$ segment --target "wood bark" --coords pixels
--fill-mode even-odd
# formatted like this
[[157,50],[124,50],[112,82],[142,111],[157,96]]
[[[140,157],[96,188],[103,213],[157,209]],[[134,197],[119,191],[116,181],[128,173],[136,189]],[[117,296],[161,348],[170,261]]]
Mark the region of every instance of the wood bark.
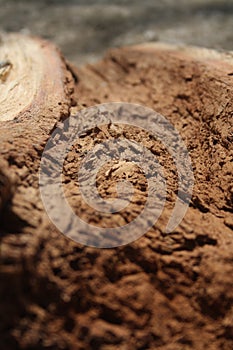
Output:
[[[13,34],[3,36],[0,45],[0,102],[0,231],[1,235],[0,300],[1,320],[0,327],[1,345],[4,350],[27,349],[99,349],[103,350],[144,349],[178,350],[183,349],[231,349],[233,345],[233,216],[232,212],[233,194],[232,180],[233,138],[233,54],[198,48],[180,47],[161,44],[148,44],[112,50],[98,63],[77,68],[68,63],[53,45],[40,39]],[[107,250],[82,246],[63,236],[49,220],[41,201],[38,183],[38,171],[43,150],[51,132],[67,118],[85,107],[112,101],[120,101],[138,103],[152,108],[163,115],[177,128],[189,151],[193,164],[195,183],[191,204],[183,221],[173,233],[166,234],[163,229],[170,215],[177,192],[175,171],[168,155],[152,140],[145,135],[145,146],[156,154],[164,166],[168,182],[168,203],[160,220],[145,236],[129,245]],[[95,144],[95,138],[103,140],[109,130],[99,129],[88,135],[78,144],[80,152],[71,152],[69,160],[65,165],[65,191],[74,210],[86,220],[101,225],[106,221],[105,217],[95,216],[95,212],[83,203],[75,188],[73,175],[83,153]],[[100,193],[104,196],[114,193],[114,185],[121,176],[131,172],[139,191],[145,182],[138,171],[124,163],[116,165],[110,177],[104,178],[106,171],[99,174]],[[129,210],[107,219],[107,225],[119,223],[124,224],[133,219],[143,202],[140,196],[139,205],[136,200]],[[127,134],[133,139],[137,140],[137,131],[129,129]]]

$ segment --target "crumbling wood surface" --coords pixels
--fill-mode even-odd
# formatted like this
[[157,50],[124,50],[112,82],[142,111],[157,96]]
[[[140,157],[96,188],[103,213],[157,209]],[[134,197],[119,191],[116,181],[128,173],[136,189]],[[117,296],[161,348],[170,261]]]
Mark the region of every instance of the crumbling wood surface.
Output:
[[[2,36],[0,49],[1,61],[10,61],[0,78],[0,203],[1,213],[0,328],[1,346],[3,350],[28,349],[96,349],[107,350],[144,349],[155,350],[205,349],[228,350],[233,347],[233,225],[232,204],[233,200],[232,167],[233,57],[231,53],[220,53],[205,49],[176,47],[159,44],[147,44],[110,51],[101,62],[77,69],[66,62],[54,46],[40,39],[12,35]],[[176,195],[175,175],[168,155],[160,151],[160,146],[145,137],[145,145],[155,153],[165,168],[169,190],[167,195],[168,203],[160,220],[148,233],[134,243],[114,249],[99,249],[82,246],[64,237],[50,222],[43,208],[38,187],[38,170],[43,149],[53,129],[67,117],[84,107],[110,101],[122,101],[138,103],[155,109],[173,123],[183,138],[192,158],[195,180],[192,202],[184,219],[176,231],[165,235],[163,228],[169,217]],[[75,190],[73,175],[84,151],[94,144],[95,138],[104,139],[108,133],[100,129],[86,136],[79,145],[80,152],[72,154],[64,168],[66,177],[65,189],[73,209],[87,221],[94,217],[94,211],[87,207]],[[105,172],[99,174],[102,194],[111,193],[113,186],[124,172],[132,171],[134,179],[139,173],[124,163],[118,163],[110,178],[104,179]],[[109,219],[108,224],[125,223],[132,219],[140,204],[134,202],[129,211],[114,215]],[[137,132],[129,128],[128,133],[132,139],[137,139]],[[104,218],[97,217],[97,224],[103,225]],[[138,191],[145,180],[139,178]]]

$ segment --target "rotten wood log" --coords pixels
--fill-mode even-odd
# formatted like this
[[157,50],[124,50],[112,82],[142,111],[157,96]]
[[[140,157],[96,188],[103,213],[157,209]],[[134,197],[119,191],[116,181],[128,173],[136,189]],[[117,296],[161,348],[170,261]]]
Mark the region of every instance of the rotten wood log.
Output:
[[[232,166],[233,54],[198,48],[176,47],[160,44],[147,44],[127,48],[111,50],[101,62],[76,69],[65,61],[58,50],[51,44],[39,39],[13,34],[1,37],[0,56],[0,109],[0,206],[1,260],[0,275],[1,345],[3,349],[102,349],[150,349],[229,349],[233,347],[233,269]],[[192,202],[182,224],[173,232],[165,235],[163,228],[169,216],[176,195],[175,172],[171,171],[171,161],[145,134],[145,146],[154,152],[163,163],[167,176],[169,190],[167,196],[169,204],[166,208],[160,221],[142,238],[129,245],[109,250],[102,250],[82,246],[64,237],[49,220],[41,202],[38,185],[38,172],[41,157],[45,144],[55,127],[67,117],[85,107],[109,101],[121,101],[137,103],[153,108],[173,123],[184,140],[192,158],[195,180]],[[72,177],[84,152],[93,144],[96,137],[100,139],[106,136],[106,130],[97,130],[86,136],[79,145],[82,153],[73,152],[64,167],[66,192],[73,209],[88,221],[94,218],[97,224],[104,224],[104,218],[94,216],[94,212],[83,203],[75,190]],[[124,163],[114,167],[116,171],[104,183],[104,172],[99,174],[100,191],[103,196],[112,189],[113,185],[126,172],[133,172],[132,176],[141,175]],[[134,218],[132,214],[138,211],[138,203],[133,203],[130,210],[109,219],[108,225],[118,222],[124,224]],[[129,136],[136,141],[138,132],[128,129]],[[140,177],[139,185],[144,183]]]

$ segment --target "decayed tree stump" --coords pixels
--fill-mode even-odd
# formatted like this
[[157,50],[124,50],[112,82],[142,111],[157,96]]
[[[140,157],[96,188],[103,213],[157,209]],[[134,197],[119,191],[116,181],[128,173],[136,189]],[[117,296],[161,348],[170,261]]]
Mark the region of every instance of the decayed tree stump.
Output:
[[[99,349],[103,350],[124,349],[162,349],[166,350],[195,349],[230,349],[233,345],[233,231],[232,203],[233,199],[232,174],[233,149],[232,145],[233,57],[231,53],[220,53],[206,49],[175,47],[159,44],[148,44],[110,51],[101,62],[77,69],[66,62],[54,46],[42,40],[15,35],[7,35],[1,38],[0,57],[2,64],[0,68],[0,183],[1,247],[0,300],[1,320],[0,327],[1,345],[4,350],[19,349]],[[169,234],[164,233],[163,228],[169,217],[176,195],[176,174],[168,155],[157,148],[156,143],[145,135],[144,144],[156,154],[164,167],[168,182],[168,203],[161,219],[146,235],[132,244],[114,249],[103,250],[82,246],[64,237],[49,220],[43,208],[38,187],[38,170],[43,149],[52,131],[66,118],[84,107],[110,101],[122,101],[138,103],[152,108],[166,117],[177,129],[184,140],[192,159],[195,179],[195,183],[191,205],[183,221],[175,231]],[[82,202],[75,189],[73,175],[83,153],[94,145],[95,138],[100,140],[111,134],[110,130],[99,129],[80,140],[78,151],[72,151],[64,167],[65,177],[65,190],[73,209],[87,220],[103,225],[104,218],[95,217],[95,213]],[[137,183],[137,170],[124,163],[116,165],[110,177],[104,178],[105,171],[99,174],[100,193],[104,196],[114,193],[113,186],[119,178],[131,172],[139,191],[144,182],[142,177]],[[144,200],[140,196],[140,201],[133,203],[130,210],[112,216],[106,224],[119,223],[124,224],[131,220]],[[136,131],[129,129],[127,135],[136,140]]]

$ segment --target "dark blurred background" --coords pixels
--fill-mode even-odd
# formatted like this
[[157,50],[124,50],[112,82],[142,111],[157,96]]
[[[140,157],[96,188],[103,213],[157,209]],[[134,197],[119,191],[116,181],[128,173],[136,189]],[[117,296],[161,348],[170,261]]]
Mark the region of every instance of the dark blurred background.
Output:
[[121,46],[149,41],[161,41],[173,43],[183,43],[220,49],[233,50],[233,0],[121,0],[112,1],[104,0],[95,1],[89,0],[26,0],[22,1],[12,0],[0,0],[0,31],[18,31],[28,34],[35,34],[54,41],[62,50],[66,57],[78,65],[87,62],[92,62],[99,58],[110,47]]

